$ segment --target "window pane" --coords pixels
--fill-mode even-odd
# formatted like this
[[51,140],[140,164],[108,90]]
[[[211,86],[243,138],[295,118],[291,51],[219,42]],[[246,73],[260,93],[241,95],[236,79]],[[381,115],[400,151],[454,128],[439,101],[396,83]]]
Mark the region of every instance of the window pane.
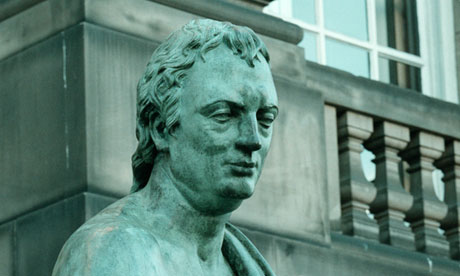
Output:
[[280,4],[279,0],[274,0],[276,1],[273,1],[263,9],[264,12],[269,14],[280,15]]
[[315,19],[315,0],[292,0],[292,16],[295,18],[311,24],[315,24],[316,20]]
[[303,39],[299,44],[300,47],[304,48],[305,54],[305,59],[312,61],[317,62],[317,50],[316,45],[317,47],[316,40],[316,35],[313,33],[305,31]]
[[360,0],[346,1],[340,0],[323,0],[324,9],[325,27],[330,30],[342,33],[342,34],[366,41],[368,40],[367,21],[366,0]]
[[375,0],[376,11],[377,31],[377,40],[380,45],[387,46],[402,51],[414,54],[419,56],[418,27],[416,10],[416,1],[410,0]]
[[367,51],[363,49],[332,39],[326,38],[326,53],[327,65],[343,70],[347,71],[359,76],[370,77],[369,62],[369,55]]
[[401,87],[415,90],[421,92],[421,73],[419,68],[385,58],[379,57],[379,80],[384,82],[393,84]]

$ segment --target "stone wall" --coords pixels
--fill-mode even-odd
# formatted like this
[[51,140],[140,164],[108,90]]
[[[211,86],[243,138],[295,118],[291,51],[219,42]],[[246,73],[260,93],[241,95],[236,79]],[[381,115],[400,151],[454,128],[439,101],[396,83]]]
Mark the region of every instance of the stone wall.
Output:
[[[272,147],[254,197],[248,200],[231,218],[251,238],[279,275],[384,275],[409,275],[430,274],[456,275],[459,271],[458,262],[442,257],[401,249],[360,237],[350,237],[341,234],[341,204],[337,131],[337,117],[347,110],[356,110],[372,116],[410,125],[423,125],[432,131],[450,137],[460,137],[460,112],[456,105],[444,103],[406,90],[360,78],[326,67],[305,62],[302,49],[295,45],[301,38],[301,30],[296,26],[260,13],[253,7],[246,9],[248,0],[242,6],[236,1],[219,1],[208,9],[204,0],[183,4],[179,1],[105,0],[81,1],[6,1],[0,12],[0,92],[0,205],[0,275],[49,275],[60,248],[69,235],[85,221],[115,200],[127,194],[132,182],[130,158],[135,148],[135,87],[153,50],[171,32],[194,18],[209,17],[248,25],[260,33],[271,53],[271,65],[279,98],[281,114],[276,122]],[[434,113],[434,118],[419,118],[427,109]]]

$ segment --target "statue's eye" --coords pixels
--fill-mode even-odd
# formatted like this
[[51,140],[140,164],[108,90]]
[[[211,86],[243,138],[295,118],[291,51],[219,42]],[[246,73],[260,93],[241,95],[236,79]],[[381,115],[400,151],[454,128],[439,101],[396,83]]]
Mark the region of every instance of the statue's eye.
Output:
[[275,119],[275,116],[271,113],[266,113],[268,114],[263,114],[259,116],[258,117],[258,121],[260,125],[264,128],[268,128],[271,127],[272,124]]
[[228,109],[220,109],[218,110],[217,110],[211,114],[211,118],[212,118],[218,122],[223,123],[228,121],[231,117],[231,111]]

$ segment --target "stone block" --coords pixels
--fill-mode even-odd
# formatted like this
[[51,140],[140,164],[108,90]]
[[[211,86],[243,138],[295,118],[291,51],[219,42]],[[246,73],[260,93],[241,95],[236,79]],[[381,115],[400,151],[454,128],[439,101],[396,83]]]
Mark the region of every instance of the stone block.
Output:
[[43,1],[44,0],[29,0],[19,1],[9,0],[5,0],[0,3],[0,21],[2,21],[23,11],[28,9],[33,6]]
[[117,200],[117,198],[110,197],[92,193],[85,192],[84,194],[85,200],[85,220],[89,219],[98,213],[106,207],[111,204]]
[[337,131],[337,119],[336,108],[325,104],[325,132],[327,175],[328,197],[328,201],[329,217],[331,226],[331,230],[340,231],[341,206],[340,201],[340,192],[339,169],[339,165]]
[[193,19],[202,17],[150,1],[129,1],[129,3],[125,0],[101,0],[97,1],[86,1],[86,21],[92,23],[102,26],[124,33],[150,40],[158,43],[166,39],[169,34],[179,28]]
[[84,1],[80,0],[48,0],[44,1],[34,0],[28,0],[24,1],[3,1],[0,4],[0,32],[2,35],[0,37],[0,60],[12,55],[53,35],[60,31],[77,23],[83,19],[84,15]]
[[85,23],[86,70],[85,74],[86,88],[86,119],[88,167],[88,191],[121,197],[127,194],[132,184],[131,158],[137,144],[135,136],[136,104],[136,86],[156,45],[151,42],[100,27]]
[[64,243],[73,232],[83,223],[85,218],[84,203],[84,198],[83,193],[79,195],[69,198],[21,217],[17,221],[17,230],[16,234],[17,244],[16,248],[17,252],[17,276],[27,276],[31,275],[42,276],[50,276],[58,255]]
[[289,81],[275,76],[275,83],[278,93],[280,114],[275,122],[271,148],[266,160],[261,176],[253,196],[244,202],[240,208],[232,214],[232,221],[247,228],[260,230],[299,239],[309,239],[327,243],[329,236],[329,219],[328,221],[325,154],[324,121],[324,104],[321,95],[312,91],[305,90]]
[[14,260],[15,256],[14,255],[15,251],[14,244],[14,222],[10,222],[2,225],[0,225],[0,275],[5,276],[14,276],[14,265],[15,261]]
[[83,63],[82,33],[78,27],[51,38],[1,62],[0,63],[0,121],[0,132],[4,135],[0,142],[0,171],[7,172],[0,175],[0,182],[10,184],[0,186],[0,205],[2,209],[0,216],[0,223],[26,212],[43,206],[49,203],[74,194],[85,188],[86,170],[85,139],[84,126]]
[[86,189],[86,166],[87,158],[86,154],[85,101],[85,75],[84,40],[83,25],[79,24],[61,33],[63,49],[63,77],[65,109],[63,116],[65,121],[64,132],[64,136],[67,147],[65,148],[66,156],[66,168],[68,172],[68,178],[65,185],[69,185],[69,190],[65,197],[72,195]]
[[304,50],[297,46],[283,41],[266,36],[261,36],[261,38],[266,45],[270,55],[270,65],[273,75],[284,77],[289,79],[298,83],[303,83],[305,76],[305,65]]

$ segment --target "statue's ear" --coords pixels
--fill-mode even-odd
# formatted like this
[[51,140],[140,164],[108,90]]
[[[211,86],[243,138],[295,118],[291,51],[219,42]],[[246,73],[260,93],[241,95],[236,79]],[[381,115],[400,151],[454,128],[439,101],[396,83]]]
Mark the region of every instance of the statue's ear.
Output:
[[158,151],[167,151],[169,146],[168,139],[168,135],[165,123],[159,113],[155,113],[150,117],[149,128],[149,132],[157,150]]

